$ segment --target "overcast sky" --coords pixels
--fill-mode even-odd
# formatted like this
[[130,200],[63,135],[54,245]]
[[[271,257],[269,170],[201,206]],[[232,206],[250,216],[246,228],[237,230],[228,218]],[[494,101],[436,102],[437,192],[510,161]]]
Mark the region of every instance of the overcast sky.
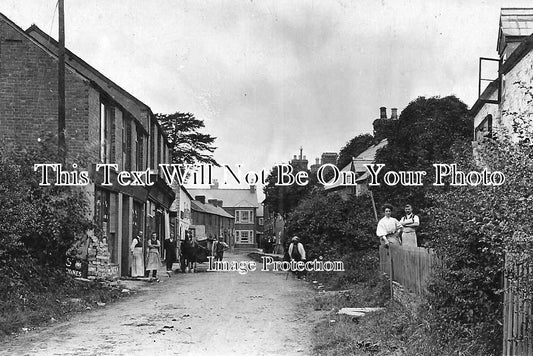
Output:
[[[379,106],[403,108],[416,97],[454,94],[471,107],[477,96],[478,60],[480,56],[495,57],[500,7],[532,7],[531,1],[376,0],[338,1],[203,1],[65,0],[66,26],[66,47],[152,108],[154,113],[190,112],[206,122],[205,131],[217,137],[215,158],[222,164],[244,163],[244,171],[268,169],[274,164],[286,162],[299,152],[300,145],[311,164],[323,152],[338,152],[347,141],[359,134],[372,132],[372,123],[379,115]],[[57,39],[57,14],[54,0],[1,0],[0,12],[25,29],[34,23]]]

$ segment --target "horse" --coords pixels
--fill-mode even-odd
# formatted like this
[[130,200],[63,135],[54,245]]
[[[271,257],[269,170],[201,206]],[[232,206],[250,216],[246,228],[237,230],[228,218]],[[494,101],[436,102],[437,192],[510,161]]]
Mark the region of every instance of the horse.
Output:
[[200,242],[189,239],[182,242],[181,247],[181,254],[180,263],[181,271],[185,272],[189,270],[194,272],[197,263],[203,263],[208,261],[208,258],[211,254],[206,244],[205,248]]

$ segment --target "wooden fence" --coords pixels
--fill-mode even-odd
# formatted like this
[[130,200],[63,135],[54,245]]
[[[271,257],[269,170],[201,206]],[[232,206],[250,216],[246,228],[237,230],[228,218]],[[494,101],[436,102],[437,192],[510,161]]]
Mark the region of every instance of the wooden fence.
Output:
[[432,266],[436,261],[436,256],[431,249],[416,247],[407,247],[395,245],[391,245],[387,250],[384,246],[380,246],[379,252],[380,256],[380,271],[392,277],[391,280],[400,284],[411,293],[421,294],[426,290],[427,282]]
[[503,355],[533,355],[533,346],[532,309],[532,297],[531,293],[521,291],[523,283],[528,283],[528,279],[532,278],[533,275],[531,266],[527,266],[508,255],[506,257],[506,275],[504,279],[503,331]]

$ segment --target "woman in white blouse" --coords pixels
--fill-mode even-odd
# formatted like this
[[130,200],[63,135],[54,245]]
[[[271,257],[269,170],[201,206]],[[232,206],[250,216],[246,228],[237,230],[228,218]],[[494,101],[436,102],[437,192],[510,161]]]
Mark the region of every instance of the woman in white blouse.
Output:
[[398,233],[401,228],[400,222],[398,220],[391,216],[392,212],[392,206],[388,204],[383,206],[384,217],[378,222],[376,231],[376,235],[379,237],[381,242],[387,247],[391,244],[399,244]]

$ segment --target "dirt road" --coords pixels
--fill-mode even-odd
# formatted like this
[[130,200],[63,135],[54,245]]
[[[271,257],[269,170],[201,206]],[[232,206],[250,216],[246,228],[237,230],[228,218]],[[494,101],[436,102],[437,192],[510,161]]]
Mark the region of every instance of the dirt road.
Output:
[[[0,355],[252,355],[310,355],[312,322],[305,322],[313,313],[307,300],[312,294],[312,290],[303,282],[290,277],[285,281],[285,273],[255,271],[242,275],[237,272],[204,272],[173,275],[170,279],[161,275],[161,283],[144,284],[138,295],[84,314],[75,316],[69,321],[20,335],[0,346]],[[250,260],[246,255],[226,254],[225,260]]]

